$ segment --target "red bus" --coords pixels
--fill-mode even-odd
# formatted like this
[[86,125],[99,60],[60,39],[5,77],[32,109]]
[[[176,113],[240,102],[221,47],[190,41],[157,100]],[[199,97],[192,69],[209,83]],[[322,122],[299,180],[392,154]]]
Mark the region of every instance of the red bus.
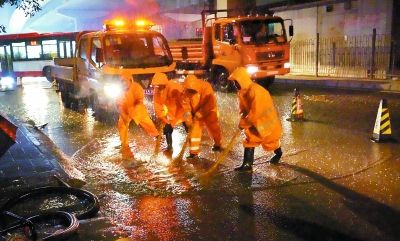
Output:
[[69,58],[74,57],[76,38],[79,32],[71,32],[69,33],[30,33],[14,34],[0,35],[0,77],[9,76],[14,78],[19,77],[31,77],[46,76],[46,66],[54,65],[54,58]]

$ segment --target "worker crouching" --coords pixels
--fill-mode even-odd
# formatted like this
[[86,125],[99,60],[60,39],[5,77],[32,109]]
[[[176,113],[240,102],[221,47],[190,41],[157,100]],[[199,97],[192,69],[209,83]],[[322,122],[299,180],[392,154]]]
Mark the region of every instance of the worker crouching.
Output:
[[228,79],[234,82],[235,86],[238,90],[239,105],[241,118],[240,119],[239,128],[243,129],[245,134],[246,138],[243,142],[244,150],[244,156],[242,165],[234,169],[238,171],[243,171],[252,170],[252,166],[254,161],[254,148],[261,145],[265,151],[274,151],[275,156],[269,161],[274,164],[278,163],[282,155],[282,151],[280,145],[280,139],[282,135],[282,127],[271,97],[269,93],[266,89],[252,81],[245,68],[239,67],[230,75]]
[[183,115],[185,111],[183,105],[183,94],[184,90],[182,85],[173,81],[169,81],[165,73],[156,73],[153,78],[151,84],[154,88],[154,92],[153,101],[155,113],[157,117],[162,123],[164,127],[163,132],[166,138],[167,146],[167,150],[172,150],[172,138],[173,128],[182,123],[183,121]]
[[189,128],[189,134],[190,154],[188,158],[196,158],[200,152],[200,148],[203,124],[207,128],[209,135],[214,139],[213,151],[221,151],[221,139],[222,139],[215,94],[210,83],[199,79],[193,75],[188,75],[184,83],[184,89],[185,99],[184,103],[186,112],[183,117],[186,124]]
[[123,95],[118,104],[119,110],[119,118],[117,126],[119,131],[121,143],[121,151],[124,156],[133,156],[133,155],[129,147],[128,138],[128,131],[130,122],[133,120],[136,124],[141,126],[150,136],[157,137],[159,134],[153,122],[150,117],[146,108],[143,102],[144,98],[144,90],[138,83],[134,82],[130,75],[123,75],[122,78],[127,87],[127,91]]

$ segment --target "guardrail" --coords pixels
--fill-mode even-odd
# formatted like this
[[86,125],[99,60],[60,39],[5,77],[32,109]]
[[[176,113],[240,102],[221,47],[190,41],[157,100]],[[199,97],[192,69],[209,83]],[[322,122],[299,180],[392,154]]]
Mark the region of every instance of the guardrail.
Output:
[[344,77],[369,78],[374,79],[387,79],[388,77],[398,75],[400,68],[400,46],[393,41],[390,35],[377,35],[375,28],[371,35],[357,36],[345,36],[332,38],[324,37],[320,37],[318,33],[316,38],[291,42],[291,72],[294,73],[319,76]]

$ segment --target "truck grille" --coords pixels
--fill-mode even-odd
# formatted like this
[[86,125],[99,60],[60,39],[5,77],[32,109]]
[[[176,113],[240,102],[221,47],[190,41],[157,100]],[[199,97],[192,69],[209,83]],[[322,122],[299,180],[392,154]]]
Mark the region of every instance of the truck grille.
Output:
[[284,52],[282,51],[272,51],[268,52],[260,52],[256,53],[256,60],[259,61],[264,61],[280,59],[284,56]]

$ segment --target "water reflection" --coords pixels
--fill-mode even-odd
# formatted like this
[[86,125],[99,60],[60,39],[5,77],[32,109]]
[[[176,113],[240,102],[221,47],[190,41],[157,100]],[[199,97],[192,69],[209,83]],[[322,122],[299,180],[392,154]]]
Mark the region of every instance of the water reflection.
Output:
[[36,122],[36,124],[42,124],[46,123],[49,118],[50,118],[48,106],[49,106],[49,99],[46,88],[50,88],[51,84],[43,78],[35,77],[37,78],[27,77],[23,77],[22,80],[23,86],[22,101],[22,105],[28,117]]

